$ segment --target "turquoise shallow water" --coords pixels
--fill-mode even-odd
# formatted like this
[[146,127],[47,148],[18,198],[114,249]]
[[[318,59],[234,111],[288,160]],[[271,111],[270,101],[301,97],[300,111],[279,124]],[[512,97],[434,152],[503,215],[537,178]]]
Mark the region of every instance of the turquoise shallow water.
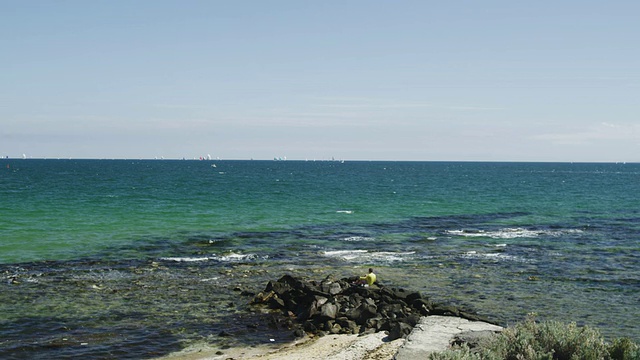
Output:
[[[640,314],[640,164],[377,162],[79,160],[3,160],[0,176],[0,328],[0,357],[37,358],[83,356],[130,358],[154,357],[196,341],[252,343],[279,336],[276,330],[257,327],[246,314],[247,298],[238,295],[238,288],[259,292],[266,282],[288,272],[314,278],[327,275],[350,276],[374,265],[382,283],[419,290],[436,300],[466,306],[505,325],[520,320],[533,311],[540,317],[597,326],[607,337],[629,336],[640,342],[640,330],[636,324]],[[223,330],[235,333],[233,341],[215,336]]]

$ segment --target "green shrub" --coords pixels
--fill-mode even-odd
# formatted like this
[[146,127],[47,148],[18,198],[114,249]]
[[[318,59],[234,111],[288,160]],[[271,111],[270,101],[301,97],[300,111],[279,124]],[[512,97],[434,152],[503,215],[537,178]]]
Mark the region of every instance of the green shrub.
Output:
[[638,345],[634,343],[628,338],[620,338],[614,340],[609,346],[609,353],[612,360],[640,360],[640,350]]
[[479,349],[472,350],[465,346],[429,356],[433,360],[610,360],[640,360],[640,351],[637,345],[627,338],[613,340],[612,344],[606,344],[598,330],[587,327],[579,327],[574,323],[566,324],[554,321],[548,321],[537,323],[534,316],[530,315],[526,320],[502,331],[502,333],[494,338]]
[[608,355],[607,346],[597,330],[586,327],[577,327],[575,323],[567,325],[554,321],[549,321],[538,324],[533,316],[529,316],[524,322],[505,330],[502,336],[497,337],[491,350],[497,353],[504,359],[532,360],[539,359],[572,360],[572,359],[591,360],[605,359]]
[[481,350],[479,352],[469,349],[466,345],[462,345],[464,346],[454,348],[453,350],[437,353],[431,353],[429,359],[432,360],[501,360],[495,354]]

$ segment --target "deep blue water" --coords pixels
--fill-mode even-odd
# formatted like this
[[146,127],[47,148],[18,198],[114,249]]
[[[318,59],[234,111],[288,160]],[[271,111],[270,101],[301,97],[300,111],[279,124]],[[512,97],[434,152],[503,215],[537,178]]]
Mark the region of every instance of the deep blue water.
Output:
[[231,326],[239,342],[260,341],[269,330],[234,328],[228,320],[244,317],[246,301],[233,291],[239,286],[259,290],[269,281],[289,272],[310,277],[349,276],[374,266],[382,283],[419,290],[433,299],[468,307],[505,325],[524,319],[527,313],[536,312],[539,318],[572,321],[598,328],[608,338],[626,336],[640,342],[640,306],[640,164],[407,162],[201,161],[133,160],[28,160],[3,160],[0,177],[0,357],[44,358],[88,355],[101,358],[154,357],[198,341],[221,342],[215,335]]

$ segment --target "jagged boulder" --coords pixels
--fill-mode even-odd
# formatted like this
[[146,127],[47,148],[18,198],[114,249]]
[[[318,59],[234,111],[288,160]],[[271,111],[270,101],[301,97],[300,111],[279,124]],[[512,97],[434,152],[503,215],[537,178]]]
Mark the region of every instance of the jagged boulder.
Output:
[[403,322],[398,322],[393,325],[389,331],[389,340],[393,340],[405,337],[410,334],[413,328],[413,326]]
[[346,313],[346,317],[351,320],[360,325],[365,324],[367,320],[376,317],[378,314],[376,305],[365,302],[353,309],[348,310]]
[[321,308],[320,310],[319,319],[324,320],[336,319],[338,311],[338,307],[336,304],[332,303],[325,303]]
[[389,340],[407,336],[419,321],[421,316],[436,315],[446,315],[462,317],[471,320],[488,321],[473,313],[453,306],[434,303],[418,292],[395,288],[388,288],[383,286],[365,287],[353,285],[349,278],[338,280],[328,277],[321,281],[305,281],[289,275],[285,275],[276,281],[269,281],[264,290],[255,296],[252,305],[265,305],[272,309],[280,310],[283,315],[289,318],[295,317],[298,325],[294,330],[297,335],[302,331],[319,334],[327,333],[338,334],[350,334],[383,331],[389,331]]

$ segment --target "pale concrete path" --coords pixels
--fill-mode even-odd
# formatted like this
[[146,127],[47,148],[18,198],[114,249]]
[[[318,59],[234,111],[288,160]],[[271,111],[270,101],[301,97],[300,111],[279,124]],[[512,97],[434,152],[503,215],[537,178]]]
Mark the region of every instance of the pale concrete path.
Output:
[[435,316],[422,317],[420,321],[414,328],[407,338],[405,342],[399,349],[394,358],[396,360],[420,360],[427,359],[429,354],[433,352],[440,352],[446,350],[449,346],[452,339],[458,334],[470,331],[501,331],[503,327],[482,322],[478,322],[456,317],[439,316]]

